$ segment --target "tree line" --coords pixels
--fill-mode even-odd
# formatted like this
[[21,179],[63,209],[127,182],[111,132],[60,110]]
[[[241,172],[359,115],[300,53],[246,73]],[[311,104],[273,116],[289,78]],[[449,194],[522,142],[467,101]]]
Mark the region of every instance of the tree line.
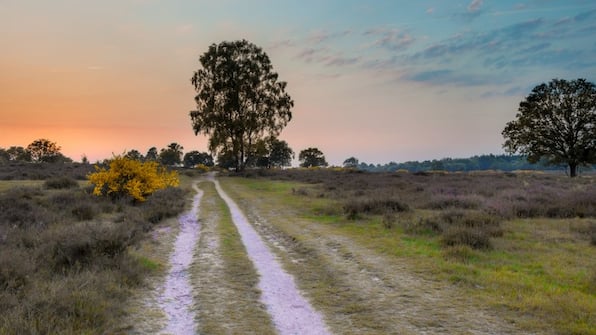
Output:
[[[529,162],[527,156],[521,155],[511,155],[507,154],[499,155],[489,154],[487,155],[478,155],[467,158],[445,158],[438,160],[408,161],[399,163],[395,162],[390,162],[386,164],[368,164],[364,162],[359,162],[356,158],[352,157],[343,162],[344,167],[354,168],[365,171],[374,172],[394,172],[400,170],[405,170],[409,172],[438,171],[459,172],[486,170],[511,171],[520,170],[560,171],[566,169],[566,164],[560,164],[556,165],[550,164],[543,160],[533,163]],[[592,170],[592,165],[586,165],[581,168],[585,170]]]

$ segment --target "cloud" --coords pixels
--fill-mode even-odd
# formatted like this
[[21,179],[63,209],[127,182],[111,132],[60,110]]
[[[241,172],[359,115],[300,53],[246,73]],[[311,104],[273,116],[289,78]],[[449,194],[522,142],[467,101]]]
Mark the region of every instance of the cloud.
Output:
[[477,12],[481,9],[483,2],[483,0],[472,0],[472,2],[468,5],[467,9],[469,13],[473,13]]
[[575,21],[583,21],[587,20],[596,15],[596,9],[588,11],[578,14],[574,17]]
[[402,50],[406,48],[416,41],[409,33],[397,29],[375,28],[367,30],[362,34],[365,36],[374,36],[376,39],[372,43],[372,45],[382,47],[392,51]]
[[441,69],[439,70],[434,70],[414,72],[405,75],[404,78],[411,81],[427,83],[435,85],[444,85],[444,84],[456,86],[474,86],[490,84],[504,83],[508,80],[498,78],[493,75],[480,74],[476,73],[468,73],[461,71],[456,71],[448,69]]
[[308,63],[319,61],[320,59],[324,58],[328,50],[325,48],[318,48],[308,47],[303,49],[296,55],[296,59],[298,59]]
[[319,44],[319,43],[328,42],[332,40],[345,37],[353,33],[352,32],[351,30],[345,30],[337,32],[331,32],[324,30],[320,30],[312,33],[310,35],[307,39],[307,42]]

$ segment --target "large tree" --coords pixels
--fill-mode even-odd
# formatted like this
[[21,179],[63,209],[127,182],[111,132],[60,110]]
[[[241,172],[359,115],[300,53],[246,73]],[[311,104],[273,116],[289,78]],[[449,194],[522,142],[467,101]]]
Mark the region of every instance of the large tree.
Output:
[[207,51],[199,58],[202,68],[195,72],[190,80],[197,93],[195,100],[198,108],[190,113],[194,135],[203,134],[209,136],[209,150],[218,155],[233,153],[236,170],[243,170],[248,162],[252,161],[252,149],[259,139],[269,136],[277,136],[292,118],[291,110],[294,102],[286,92],[286,82],[278,81],[278,74],[274,72],[269,57],[262,49],[245,40],[231,42],[225,41],[218,44],[212,44]]
[[324,167],[329,164],[326,162],[324,154],[318,148],[314,148],[310,147],[312,148],[305,149],[300,152],[299,155],[300,167]]
[[56,142],[53,142],[47,139],[38,139],[29,144],[26,150],[30,155],[32,161],[37,162],[53,162],[58,160],[63,157],[60,152],[61,148]]
[[529,95],[520,103],[516,119],[508,123],[502,133],[506,140],[503,146],[509,153],[520,153],[526,155],[532,164],[542,159],[549,164],[568,164],[570,177],[576,177],[577,166],[596,163],[596,88],[594,84],[583,79],[568,81],[560,79],[554,79],[547,84],[543,83],[535,87]]

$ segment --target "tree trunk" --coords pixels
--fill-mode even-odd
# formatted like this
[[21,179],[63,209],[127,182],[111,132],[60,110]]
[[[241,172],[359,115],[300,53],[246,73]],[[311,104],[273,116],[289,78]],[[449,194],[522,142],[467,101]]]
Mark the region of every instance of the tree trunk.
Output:
[[576,177],[577,165],[578,164],[573,163],[569,163],[570,175],[571,178]]

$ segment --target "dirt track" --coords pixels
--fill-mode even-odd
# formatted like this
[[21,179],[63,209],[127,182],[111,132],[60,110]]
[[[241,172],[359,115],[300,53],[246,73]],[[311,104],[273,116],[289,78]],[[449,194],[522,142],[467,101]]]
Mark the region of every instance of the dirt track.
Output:
[[[191,283],[194,300],[188,307],[189,315],[194,316],[195,325],[181,327],[185,329],[196,327],[198,333],[217,334],[221,333],[338,334],[517,334],[522,333],[514,324],[502,319],[492,311],[469,307],[468,299],[455,288],[441,282],[428,280],[407,268],[355,243],[330,227],[301,219],[289,208],[285,208],[271,199],[256,198],[240,186],[227,182],[225,192],[216,180],[208,178],[199,186],[205,189],[205,195],[196,211],[205,206],[206,214],[201,215],[201,235],[198,243],[185,250],[195,250],[191,272]],[[218,226],[225,215],[230,215],[249,261],[245,273],[256,270],[258,282],[244,281],[226,275],[226,264],[223,260],[226,246]],[[167,318],[161,318],[161,328],[148,326],[141,321],[131,333],[150,333],[159,328],[178,334],[176,324],[164,328]],[[148,310],[166,310],[162,299],[144,299]]]

